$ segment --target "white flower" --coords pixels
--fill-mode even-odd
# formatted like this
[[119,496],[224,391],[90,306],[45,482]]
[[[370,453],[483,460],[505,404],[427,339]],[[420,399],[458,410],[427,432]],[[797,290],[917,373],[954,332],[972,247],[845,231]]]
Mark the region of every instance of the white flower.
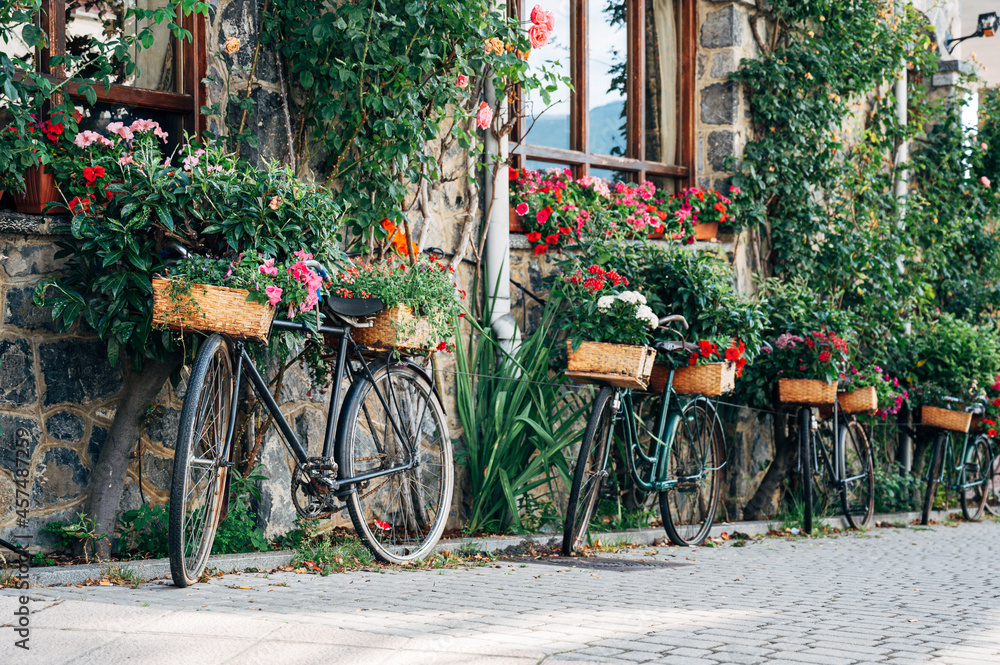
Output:
[[639,306],[635,314],[635,318],[646,321],[651,328],[655,328],[658,326],[659,320],[657,316],[651,308],[650,308],[644,304]]
[[607,312],[611,307],[615,300],[615,297],[610,295],[606,296],[603,296],[598,299],[597,304],[598,309],[603,312]]
[[641,305],[646,305],[646,300],[643,295],[635,291],[626,291],[618,296],[619,299],[629,303]]

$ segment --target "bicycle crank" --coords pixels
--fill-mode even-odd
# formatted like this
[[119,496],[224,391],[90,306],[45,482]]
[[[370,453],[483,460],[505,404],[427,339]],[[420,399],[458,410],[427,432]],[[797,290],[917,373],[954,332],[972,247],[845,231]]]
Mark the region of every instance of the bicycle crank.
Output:
[[291,479],[291,495],[296,512],[304,518],[313,520],[327,517],[343,509],[345,506],[336,507],[334,493],[339,488],[336,479],[338,465],[330,459],[316,457],[296,466]]

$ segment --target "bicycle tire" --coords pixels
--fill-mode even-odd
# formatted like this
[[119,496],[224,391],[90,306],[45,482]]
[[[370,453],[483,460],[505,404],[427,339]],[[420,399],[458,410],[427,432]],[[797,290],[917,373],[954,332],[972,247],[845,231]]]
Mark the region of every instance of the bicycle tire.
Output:
[[[960,505],[965,520],[976,521],[981,518],[986,507],[987,495],[988,470],[993,458],[988,438],[983,433],[975,437],[971,446],[966,452],[965,458],[959,480],[959,489]],[[974,483],[972,487],[965,486]]]
[[813,472],[812,431],[812,407],[800,407],[798,414],[799,460],[799,470],[801,479],[803,503],[803,529],[805,533],[811,534],[813,518],[813,495],[812,480]]
[[183,588],[195,583],[201,575],[211,551],[223,501],[221,496],[226,486],[227,464],[229,452],[226,446],[234,386],[231,357],[226,339],[214,334],[204,342],[193,365],[181,413],[175,450],[168,522],[168,546],[171,574],[175,586]]
[[722,484],[724,447],[721,428],[714,406],[706,398],[696,398],[686,404],[681,413],[670,448],[666,472],[666,479],[677,479],[677,485],[659,494],[661,516],[668,536],[678,546],[695,546],[703,543],[711,530],[718,507]]
[[[432,383],[423,372],[408,363],[383,363],[372,371],[372,376],[361,375],[352,384],[347,394],[338,426],[336,457],[341,478],[347,478],[407,464],[411,458],[410,450],[414,451],[418,465],[410,469],[375,478],[351,488],[346,500],[355,531],[366,546],[379,561],[396,564],[419,560],[430,554],[439,540],[448,520],[454,488],[454,466],[451,440],[443,407]],[[402,436],[410,439],[409,446],[405,445],[390,421],[394,418]]]
[[839,454],[843,456],[843,463],[837,467],[844,470],[840,492],[845,518],[851,527],[857,529],[869,527],[874,515],[875,493],[875,481],[871,447],[863,428],[856,418],[850,417],[848,421],[840,424],[840,441]]
[[591,519],[600,496],[600,489],[606,470],[608,447],[614,422],[613,401],[616,390],[609,386],[603,386],[598,392],[582,438],[576,464],[574,468],[570,494],[565,518],[562,550],[563,556],[571,556],[573,552],[584,544]]
[[935,497],[942,459],[945,440],[948,435],[946,431],[942,431],[937,434],[933,448],[931,453],[932,457],[928,466],[924,499],[921,515],[921,524],[926,525],[929,523],[930,515]]
[[[992,516],[1000,516],[1000,451],[993,456],[987,475],[987,490],[986,509]],[[991,450],[994,450],[992,443],[991,439]]]

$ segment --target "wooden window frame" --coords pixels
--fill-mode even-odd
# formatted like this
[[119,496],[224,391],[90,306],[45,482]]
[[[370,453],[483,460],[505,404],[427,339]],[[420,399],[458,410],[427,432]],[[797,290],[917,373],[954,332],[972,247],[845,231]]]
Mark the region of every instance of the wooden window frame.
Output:
[[[192,41],[183,41],[172,35],[170,37],[182,54],[182,66],[179,72],[177,91],[159,91],[113,84],[107,91],[100,85],[93,86],[98,102],[123,106],[167,112],[183,116],[185,130],[193,134],[204,129],[204,118],[200,111],[205,99],[205,87],[202,81],[206,69],[205,38],[205,22],[203,16],[194,14],[185,17],[178,6],[178,23],[192,34]],[[50,66],[50,58],[65,53],[66,41],[65,0],[44,0],[38,16],[39,26],[48,37],[48,47],[36,50],[37,72],[53,82],[65,81],[65,71],[62,65]],[[65,89],[68,95],[76,101],[86,99],[79,91],[80,83],[66,83]]]
[[[570,33],[571,37],[570,76],[574,83],[570,98],[570,149],[555,148],[519,142],[525,120],[519,102],[514,110],[519,115],[512,142],[517,143],[511,154],[512,165],[522,169],[528,159],[571,165],[577,177],[587,176],[592,168],[612,169],[632,173],[640,182],[651,176],[679,179],[684,187],[693,183],[695,54],[696,36],[696,0],[681,0],[678,14],[681,49],[679,56],[679,139],[677,164],[664,164],[647,160],[645,154],[645,26],[646,0],[628,0],[626,19],[628,30],[627,98],[641,103],[627,103],[626,156],[601,155],[589,152],[589,117],[587,101],[588,4],[602,0],[572,0]],[[527,16],[529,0],[511,0],[510,10],[520,16]]]

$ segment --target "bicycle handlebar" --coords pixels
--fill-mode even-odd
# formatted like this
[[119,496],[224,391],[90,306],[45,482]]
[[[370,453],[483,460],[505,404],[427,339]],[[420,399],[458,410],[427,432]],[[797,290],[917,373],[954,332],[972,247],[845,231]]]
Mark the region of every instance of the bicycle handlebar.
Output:
[[669,323],[677,322],[680,323],[683,329],[686,330],[690,327],[685,317],[681,315],[668,315],[668,316],[661,318],[658,325],[662,327]]

